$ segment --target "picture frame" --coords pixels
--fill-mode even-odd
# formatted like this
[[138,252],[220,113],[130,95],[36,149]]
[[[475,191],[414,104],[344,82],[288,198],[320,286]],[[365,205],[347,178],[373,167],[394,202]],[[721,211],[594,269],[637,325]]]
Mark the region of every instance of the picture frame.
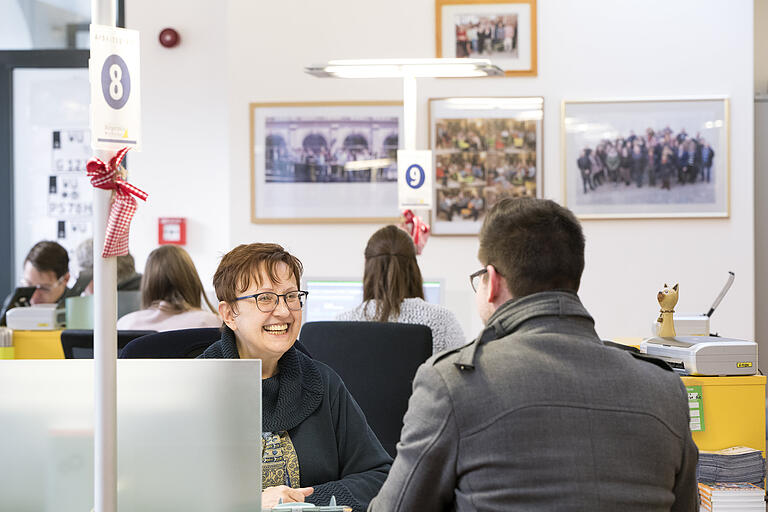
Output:
[[397,198],[397,150],[402,139],[403,121],[402,101],[379,101],[375,102],[298,102],[250,103],[251,181],[251,219],[253,223],[275,224],[284,223],[393,223],[398,221]]
[[623,99],[588,101],[563,101],[561,115],[561,148],[564,204],[582,219],[661,218],[727,218],[730,214],[730,148],[729,101],[727,97],[656,99]]
[[506,197],[543,197],[543,97],[465,97],[461,98],[437,98],[429,100],[429,143],[433,153],[434,191],[431,223],[433,235],[477,235],[487,210],[500,199]]
[[537,7],[536,0],[436,0],[435,6],[436,22],[436,57],[455,58],[469,57],[474,58],[486,58],[505,71],[505,77],[537,76]]

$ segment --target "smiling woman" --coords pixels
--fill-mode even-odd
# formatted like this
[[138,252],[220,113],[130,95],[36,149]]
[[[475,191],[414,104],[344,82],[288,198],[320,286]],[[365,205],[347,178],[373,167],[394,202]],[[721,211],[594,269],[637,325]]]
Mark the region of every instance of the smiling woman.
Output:
[[277,244],[254,243],[237,247],[224,256],[214,276],[214,285],[219,302],[219,312],[224,322],[222,337],[202,354],[201,358],[257,358],[262,360],[262,508],[273,507],[281,499],[285,502],[308,502],[326,505],[334,495],[339,503],[350,506],[356,511],[363,511],[382,485],[390,468],[391,460],[368,425],[362,412],[336,373],[324,364],[312,359],[294,347],[301,327],[302,308],[308,293],[298,289],[303,268],[300,261]]

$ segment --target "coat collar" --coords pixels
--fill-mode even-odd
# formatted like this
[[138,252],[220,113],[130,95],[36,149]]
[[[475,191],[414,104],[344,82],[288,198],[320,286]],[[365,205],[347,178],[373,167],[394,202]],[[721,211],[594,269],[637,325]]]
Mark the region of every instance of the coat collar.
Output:
[[594,326],[594,320],[581,303],[576,293],[569,291],[557,290],[536,293],[507,301],[496,310],[487,321],[486,327],[475,341],[462,349],[458,360],[454,364],[461,370],[469,370],[474,369],[475,353],[479,345],[494,340],[504,337],[513,333],[525,330],[525,323],[532,319],[547,316],[553,316],[561,318],[570,317],[577,317],[586,320]]

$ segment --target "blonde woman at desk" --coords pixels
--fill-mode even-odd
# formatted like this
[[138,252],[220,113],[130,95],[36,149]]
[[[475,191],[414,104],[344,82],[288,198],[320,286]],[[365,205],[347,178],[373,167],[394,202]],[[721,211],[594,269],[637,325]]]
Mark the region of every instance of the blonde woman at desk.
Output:
[[[221,326],[221,322],[213,307],[205,296],[202,284],[193,262],[185,250],[175,245],[164,245],[152,251],[147,260],[144,273],[141,280],[141,299],[142,309],[128,314],[120,318],[117,323],[117,330],[147,330],[166,331],[170,330]],[[208,311],[202,309],[202,301],[205,301]]]
[[302,267],[301,262],[278,245],[255,243],[237,247],[224,256],[214,276],[214,285],[219,302],[219,311],[225,324],[221,339],[206,349],[200,358],[259,358],[262,363],[262,508],[274,507],[280,498],[285,502],[309,502],[325,506],[333,495],[339,504],[350,506],[356,512],[363,512],[379,490],[389,471],[391,459],[367,424],[365,417],[337,374],[329,367],[309,357],[295,346],[301,326],[302,308],[308,292],[299,290]]
[[370,321],[407,323],[425,325],[431,329],[433,340],[433,353],[461,346],[466,343],[462,329],[455,315],[445,307],[424,301],[423,283],[422,276],[416,258],[416,250],[412,238],[403,230],[392,224],[376,231],[370,238],[365,249],[365,265],[363,283],[363,303],[354,309],[340,314],[335,319],[342,321]]

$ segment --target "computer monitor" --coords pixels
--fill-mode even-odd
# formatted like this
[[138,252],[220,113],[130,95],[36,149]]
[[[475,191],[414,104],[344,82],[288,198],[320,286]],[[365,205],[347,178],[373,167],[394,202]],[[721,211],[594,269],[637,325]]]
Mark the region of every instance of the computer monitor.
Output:
[[[201,512],[216,510],[261,510],[261,373],[259,360],[137,360],[117,360],[118,488],[118,506],[120,510],[179,510]],[[94,369],[92,360],[0,360],[0,496],[0,510],[20,512],[80,512],[93,508],[93,481]]]
[[[313,278],[309,277],[304,279],[303,289],[309,292],[306,306],[304,310],[303,320],[307,322],[316,321],[333,321],[338,314],[355,308],[362,302],[363,294],[362,280],[353,278],[348,279],[342,278]],[[424,279],[424,295],[427,302],[438,304],[442,304],[442,281],[438,279]]]

